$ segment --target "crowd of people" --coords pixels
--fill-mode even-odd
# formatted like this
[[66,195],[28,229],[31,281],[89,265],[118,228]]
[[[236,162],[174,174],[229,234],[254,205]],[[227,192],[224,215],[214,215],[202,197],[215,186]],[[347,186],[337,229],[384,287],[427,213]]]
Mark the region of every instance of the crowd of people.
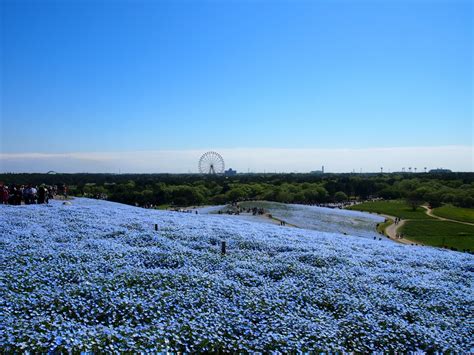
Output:
[[219,214],[239,215],[242,213],[252,214],[253,216],[260,215],[264,215],[266,211],[262,208],[254,207],[245,208],[241,206],[237,202],[233,202],[230,206],[227,207],[223,210],[219,210],[218,213]]
[[191,213],[198,214],[198,211],[193,209],[179,208],[175,208],[171,210],[173,211],[183,213]]
[[67,198],[67,194],[68,190],[66,185],[57,185],[49,186],[44,184],[38,185],[31,184],[25,185],[9,184],[8,186],[0,181],[0,204],[18,205],[25,204],[45,204],[49,203],[49,200],[54,198],[59,194]]

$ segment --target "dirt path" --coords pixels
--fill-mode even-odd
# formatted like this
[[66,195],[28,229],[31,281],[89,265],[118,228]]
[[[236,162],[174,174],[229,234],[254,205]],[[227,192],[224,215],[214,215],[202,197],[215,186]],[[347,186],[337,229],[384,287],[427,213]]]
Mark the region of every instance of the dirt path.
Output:
[[267,218],[268,218],[275,222],[275,224],[281,225],[282,222],[285,224],[281,226],[283,226],[296,228],[300,228],[297,226],[286,222],[286,221],[273,217],[271,214],[267,213],[262,216],[265,216]]
[[[273,217],[270,213],[266,213],[262,215],[254,215],[251,213],[247,213],[243,212],[238,215],[231,215],[238,218],[243,217],[248,220],[258,220],[265,223],[268,223],[276,225],[285,226],[285,227],[300,228],[297,226],[286,222],[286,221]],[[284,225],[282,225],[282,222],[284,222]]]
[[405,238],[397,238],[397,232],[399,228],[403,226],[406,222],[410,221],[409,219],[399,220],[401,221],[397,224],[394,223],[396,217],[384,214],[379,214],[382,216],[386,218],[391,220],[393,223],[385,229],[385,234],[389,236],[391,240],[403,244],[411,245],[414,244],[424,245],[418,242],[414,242]]
[[[269,224],[278,225],[283,227],[300,228],[295,225],[273,216],[269,213],[259,214],[254,215],[253,213],[242,212],[238,215],[234,214],[230,214],[224,213],[220,215],[224,216],[228,216],[245,220],[250,221],[257,221],[261,223],[265,223]],[[204,214],[217,215],[219,214],[213,213],[202,213]],[[282,222],[284,223],[282,226]]]
[[[413,244],[413,242],[407,239],[403,238],[397,238],[397,232],[398,228],[402,227],[408,220],[402,220],[397,224],[393,223],[385,229],[385,233],[393,240],[400,243],[405,244]],[[395,217],[391,217],[390,220],[391,218],[394,222]]]
[[448,221],[462,224],[474,226],[474,223],[465,222],[451,219],[449,219],[435,215],[433,214],[433,210],[428,207],[423,205],[422,207],[425,209],[425,213],[429,216],[436,219],[443,221]]

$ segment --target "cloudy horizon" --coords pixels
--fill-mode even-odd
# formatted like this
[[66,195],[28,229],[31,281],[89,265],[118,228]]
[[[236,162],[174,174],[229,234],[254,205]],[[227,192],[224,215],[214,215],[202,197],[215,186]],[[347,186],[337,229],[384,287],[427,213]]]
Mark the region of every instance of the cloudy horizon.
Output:
[[422,173],[426,169],[446,168],[453,171],[474,172],[474,150],[472,146],[445,146],[443,147],[392,147],[345,149],[292,149],[270,148],[235,148],[178,150],[133,151],[125,152],[83,152],[61,153],[0,153],[0,172],[26,173],[38,173],[52,171],[69,173],[198,173],[198,159],[204,153],[211,150],[219,152],[225,160],[226,169],[232,168],[240,172],[308,172],[321,169],[323,165],[326,172],[379,172],[382,166],[384,172],[401,171],[404,167],[407,172],[410,167]]

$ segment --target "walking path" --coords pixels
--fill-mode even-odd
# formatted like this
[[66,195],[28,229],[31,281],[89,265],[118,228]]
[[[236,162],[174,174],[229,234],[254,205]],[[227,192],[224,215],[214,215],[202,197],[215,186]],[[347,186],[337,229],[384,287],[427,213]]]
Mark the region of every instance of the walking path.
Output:
[[[291,224],[281,219],[274,217],[269,213],[265,213],[264,215],[260,215],[263,217],[268,218],[274,222],[274,223],[282,226],[286,226],[295,228],[299,228],[299,227],[293,224]],[[261,217],[260,216],[256,216],[259,217]],[[283,223],[285,224],[282,224]]]
[[465,222],[451,219],[446,218],[438,216],[433,214],[433,210],[428,207],[429,206],[422,206],[425,209],[425,213],[429,216],[436,219],[443,221],[448,221],[462,224],[474,226],[474,223]]
[[412,241],[404,238],[397,238],[397,232],[398,228],[403,226],[408,220],[402,220],[397,224],[394,222],[397,217],[389,215],[383,214],[379,214],[382,216],[392,221],[392,224],[385,229],[384,231],[387,236],[392,240],[399,243],[406,244],[414,244],[416,243]]
[[402,227],[408,220],[402,220],[397,224],[394,223],[394,221],[396,217],[385,215],[384,216],[392,220],[393,224],[392,224],[385,229],[385,233],[393,240],[400,243],[405,244],[413,244],[414,242],[404,238],[397,238],[397,232],[398,228]]

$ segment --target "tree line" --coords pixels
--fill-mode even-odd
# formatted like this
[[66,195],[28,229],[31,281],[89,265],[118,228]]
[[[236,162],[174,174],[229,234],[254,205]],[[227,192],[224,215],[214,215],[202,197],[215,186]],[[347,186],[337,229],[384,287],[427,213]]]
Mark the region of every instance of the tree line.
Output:
[[218,176],[205,176],[194,174],[183,175],[167,174],[0,174],[0,181],[6,184],[67,184],[71,195],[101,198],[132,205],[162,205],[187,206],[205,204],[222,204],[234,201],[247,200],[265,200],[278,202],[312,204],[334,202],[341,202],[357,199],[361,200],[378,197],[386,199],[405,199],[414,205],[426,202],[435,207],[445,203],[450,203],[462,207],[474,207],[474,173],[421,174],[401,174],[390,174],[244,174],[230,177]]

